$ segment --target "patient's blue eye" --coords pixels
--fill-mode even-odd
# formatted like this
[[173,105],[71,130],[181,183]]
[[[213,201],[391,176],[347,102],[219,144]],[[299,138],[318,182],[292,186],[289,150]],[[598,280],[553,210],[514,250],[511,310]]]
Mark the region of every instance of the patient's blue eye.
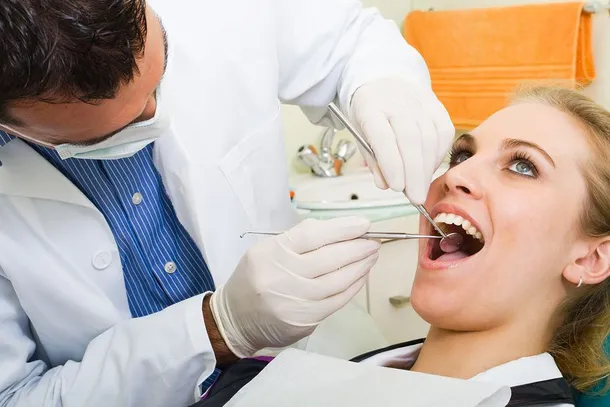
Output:
[[468,151],[453,151],[451,152],[450,163],[452,165],[456,165],[461,163],[465,161],[471,157],[472,153]]
[[532,164],[527,161],[515,161],[510,165],[509,170],[510,170],[524,176],[535,177],[536,175],[536,171]]

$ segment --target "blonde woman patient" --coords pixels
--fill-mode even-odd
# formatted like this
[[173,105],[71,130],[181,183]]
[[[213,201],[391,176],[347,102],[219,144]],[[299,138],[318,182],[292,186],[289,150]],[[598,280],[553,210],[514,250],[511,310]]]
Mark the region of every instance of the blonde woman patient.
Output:
[[[510,105],[494,114],[469,133],[458,138],[453,146],[450,169],[432,184],[425,206],[446,229],[468,235],[460,253],[444,254],[435,239],[420,244],[418,267],[411,295],[412,307],[432,326],[426,339],[398,345],[359,356],[355,361],[456,378],[497,382],[512,387],[511,406],[572,406],[571,387],[585,393],[599,386],[610,373],[610,362],[602,346],[610,331],[610,142],[610,113],[576,91],[550,87],[533,87],[520,91]],[[246,374],[239,366],[265,365],[261,360],[242,360],[224,372],[218,382],[229,383]],[[200,406],[222,406],[230,397],[224,385],[212,387]],[[435,233],[430,225],[422,219],[420,233]]]

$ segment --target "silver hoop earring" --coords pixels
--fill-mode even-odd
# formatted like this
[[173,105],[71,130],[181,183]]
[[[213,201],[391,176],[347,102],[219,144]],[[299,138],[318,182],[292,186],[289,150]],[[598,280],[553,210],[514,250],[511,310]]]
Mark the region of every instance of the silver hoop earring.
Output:
[[581,275],[578,283],[576,287],[576,288],[580,288],[581,287],[583,283],[583,279],[582,275]]

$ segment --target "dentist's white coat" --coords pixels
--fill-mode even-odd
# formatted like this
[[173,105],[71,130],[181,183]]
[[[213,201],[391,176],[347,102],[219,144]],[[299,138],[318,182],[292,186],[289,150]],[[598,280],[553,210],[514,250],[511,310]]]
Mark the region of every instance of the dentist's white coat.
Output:
[[[344,108],[356,87],[373,78],[394,74],[425,84],[430,82],[422,58],[400,38],[396,25],[383,19],[373,10],[363,10],[357,0],[226,0],[211,2],[199,0],[150,0],[169,33],[171,53],[163,101],[170,110],[171,126],[156,144],[155,161],[181,220],[202,250],[217,285],[224,283],[251,242],[239,239],[240,233],[251,228],[282,229],[295,222],[288,197],[287,173],[279,113],[280,101],[319,108],[305,109],[311,120],[318,123],[326,111],[322,107],[336,97]],[[44,406],[85,407],[161,407],[184,406],[193,402],[197,386],[214,370],[215,360],[201,316],[201,295],[145,318],[131,319],[117,247],[104,217],[78,189],[22,141],[14,140],[0,150],[0,294],[0,407]]]

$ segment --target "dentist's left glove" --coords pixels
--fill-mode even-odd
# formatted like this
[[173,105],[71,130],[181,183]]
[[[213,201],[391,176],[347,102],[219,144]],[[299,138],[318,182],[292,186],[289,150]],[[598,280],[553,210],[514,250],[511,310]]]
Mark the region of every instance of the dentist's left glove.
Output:
[[325,221],[307,220],[281,235],[266,239],[256,244],[247,252],[226,284],[218,288],[211,298],[211,309],[220,332],[229,349],[238,357],[247,357],[264,348],[288,346],[311,334],[319,323],[348,303],[364,286],[366,276],[377,260],[380,243],[372,240],[357,239],[369,230],[370,224],[365,218],[349,217]]
[[377,164],[363,151],[364,156],[370,169],[373,173],[376,185],[383,189],[390,188],[398,192],[405,190],[410,201],[415,204],[423,204],[427,196],[429,187],[434,173],[441,163],[448,151],[455,133],[454,127],[446,110],[429,87],[409,82],[401,78],[387,78],[366,83],[356,90],[352,98],[349,116],[360,129],[372,148],[376,156]]

